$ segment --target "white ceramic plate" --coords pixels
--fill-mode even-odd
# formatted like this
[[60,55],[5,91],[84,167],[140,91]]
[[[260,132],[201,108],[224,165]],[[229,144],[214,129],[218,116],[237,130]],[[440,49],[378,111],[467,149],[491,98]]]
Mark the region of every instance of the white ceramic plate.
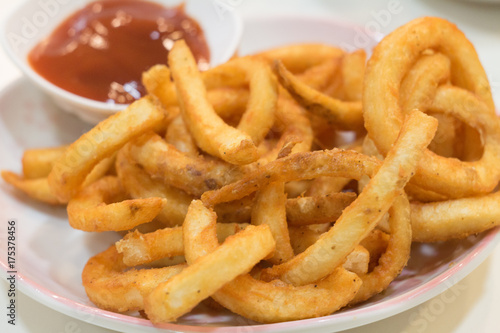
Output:
[[[75,114],[91,124],[95,124],[109,116],[125,108],[126,104],[112,104],[88,99],[69,92],[51,83],[41,76],[28,64],[27,55],[34,46],[53,31],[60,23],[72,13],[82,8],[93,0],[80,0],[48,2],[33,0],[24,0],[21,4],[5,17],[0,25],[0,42],[7,54],[23,73],[50,96],[62,109]],[[175,6],[181,3],[186,3],[185,12],[195,19],[203,29],[210,52],[210,65],[214,66],[225,62],[233,56],[235,52],[241,37],[242,23],[238,15],[231,11],[222,12],[216,10],[216,6],[211,2],[200,0],[153,0],[167,7]]]
[[[17,223],[17,249],[16,268],[18,272],[18,286],[21,291],[48,307],[72,317],[103,327],[124,332],[158,332],[158,328],[140,317],[137,313],[119,314],[98,309],[89,301],[81,284],[81,271],[89,257],[105,249],[119,237],[112,233],[86,233],[69,228],[65,208],[56,208],[37,203],[16,192],[0,181],[0,224],[5,226],[8,219],[15,219]],[[463,278],[482,262],[500,240],[500,233],[498,228],[478,236],[459,241],[433,244],[414,245],[409,265],[384,293],[358,306],[326,317],[268,325],[261,325],[228,312],[217,312],[200,306],[192,313],[181,318],[177,324],[166,324],[159,327],[178,332],[217,332],[221,333],[238,332],[331,332],[359,326],[394,315],[417,305],[444,291]],[[21,171],[21,154],[26,148],[57,145],[71,142],[90,127],[71,115],[62,112],[44,95],[24,79],[15,82],[0,94],[0,169]],[[352,41],[356,33],[352,26],[324,21],[332,31],[314,35],[316,39],[298,33],[308,26],[308,19],[287,18],[259,19],[248,20],[241,53],[248,53],[272,46],[299,41],[311,41],[336,43]],[[6,246],[0,247],[0,266],[7,271]],[[6,227],[0,229],[0,243],[5,245],[7,234]],[[281,38],[295,28],[297,32],[296,38]],[[280,33],[270,33],[269,29],[279,29]]]

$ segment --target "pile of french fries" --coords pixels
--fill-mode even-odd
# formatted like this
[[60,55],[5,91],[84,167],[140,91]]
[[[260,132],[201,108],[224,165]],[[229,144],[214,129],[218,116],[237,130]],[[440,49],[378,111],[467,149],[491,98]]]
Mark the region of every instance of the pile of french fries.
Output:
[[[428,214],[473,201],[499,209],[497,194],[489,189],[472,198],[427,189],[422,181],[422,160],[429,154],[442,154],[444,159],[455,158],[456,135],[434,136],[450,129],[445,117],[425,115],[426,108],[411,107],[423,94],[413,96],[410,88],[432,80],[425,65],[415,64],[419,71],[400,79],[404,109],[396,136],[388,149],[371,138],[374,128],[365,129],[366,110],[374,108],[366,97],[368,89],[377,89],[378,64],[385,61],[386,43],[377,46],[367,68],[364,50],[348,53],[336,47],[317,44],[292,45],[236,59],[201,73],[186,43],[177,41],[169,55],[168,64],[153,67],[142,75],[148,95],[94,127],[69,146],[25,151],[22,176],[3,170],[2,179],[33,198],[50,204],[66,205],[70,226],[87,232],[119,231],[124,238],[90,259],[82,271],[82,282],[91,301],[102,309],[119,312],[139,311],[154,323],[173,322],[207,299],[249,319],[267,323],[324,316],[366,300],[386,289],[408,263],[412,241],[430,241],[464,237],[494,227],[500,222],[497,218],[484,221],[473,212],[454,210],[442,218]],[[386,38],[395,39],[410,28],[449,27],[443,19],[426,18],[413,21]],[[484,116],[489,124],[477,119],[479,138],[484,125],[490,138],[500,135],[498,118]],[[438,46],[427,48],[417,58],[421,61],[440,53]],[[445,84],[461,84],[450,79]]]

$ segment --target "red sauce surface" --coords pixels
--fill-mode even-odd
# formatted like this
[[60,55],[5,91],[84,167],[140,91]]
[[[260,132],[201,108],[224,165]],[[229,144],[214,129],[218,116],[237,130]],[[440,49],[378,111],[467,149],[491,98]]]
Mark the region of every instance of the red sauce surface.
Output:
[[210,55],[203,31],[195,20],[187,16],[182,5],[174,8],[167,8],[159,4],[137,0],[104,0],[92,2],[65,20],[49,37],[38,44],[28,55],[29,62],[33,69],[52,83],[66,90],[81,96],[100,101],[119,103],[129,103],[145,94],[145,90],[141,82],[141,73],[156,64],[166,64],[168,52],[172,47],[175,40],[184,39],[191,49],[201,68],[207,67]]

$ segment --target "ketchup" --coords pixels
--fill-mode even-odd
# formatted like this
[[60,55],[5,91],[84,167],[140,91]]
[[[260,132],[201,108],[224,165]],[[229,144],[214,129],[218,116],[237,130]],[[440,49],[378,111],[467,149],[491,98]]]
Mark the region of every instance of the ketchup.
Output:
[[126,104],[138,99],[145,94],[145,89],[141,82],[141,74],[155,64],[167,64],[167,54],[177,39],[184,39],[198,62],[200,69],[207,68],[210,54],[203,31],[195,20],[186,15],[183,5],[172,8],[166,8],[159,4],[137,0],[104,0],[92,2],[68,18],[46,39],[37,44],[28,55],[29,62],[33,69],[46,79],[61,88],[78,95],[99,101]]

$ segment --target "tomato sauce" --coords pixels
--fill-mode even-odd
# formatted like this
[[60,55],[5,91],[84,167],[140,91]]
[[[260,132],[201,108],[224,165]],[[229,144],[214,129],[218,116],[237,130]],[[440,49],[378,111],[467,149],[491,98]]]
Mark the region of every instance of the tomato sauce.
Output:
[[50,82],[72,93],[98,101],[125,104],[138,99],[146,93],[141,81],[142,72],[156,64],[166,64],[168,53],[176,40],[184,39],[192,51],[201,69],[208,68],[210,53],[203,31],[195,20],[186,15],[183,5],[171,8],[167,8],[159,4],[138,0],[104,0],[92,2],[72,15],[59,25],[49,37],[35,46],[28,55],[29,62],[33,69]]

